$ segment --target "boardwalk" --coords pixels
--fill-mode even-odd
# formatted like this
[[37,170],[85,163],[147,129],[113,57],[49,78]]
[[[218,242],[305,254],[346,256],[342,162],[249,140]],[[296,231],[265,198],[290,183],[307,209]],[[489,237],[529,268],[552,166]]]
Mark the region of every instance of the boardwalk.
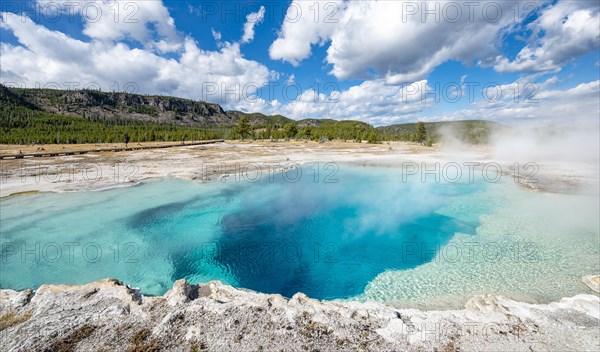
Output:
[[158,149],[187,146],[211,144],[225,142],[221,139],[219,140],[210,140],[179,144],[157,145],[146,146],[114,148],[101,148],[71,151],[68,150],[60,151],[28,153],[24,153],[5,155],[0,155],[0,160],[7,159],[17,159],[43,157],[53,157],[69,155],[78,155],[90,153],[111,152],[133,151],[137,150]]

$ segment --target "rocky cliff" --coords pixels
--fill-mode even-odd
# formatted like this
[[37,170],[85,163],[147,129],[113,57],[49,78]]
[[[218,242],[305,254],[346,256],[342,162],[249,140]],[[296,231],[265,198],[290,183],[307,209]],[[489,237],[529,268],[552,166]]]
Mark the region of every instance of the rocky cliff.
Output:
[[237,111],[225,111],[220,105],[176,97],[143,95],[115,92],[104,92],[92,90],[67,90],[10,88],[0,85],[0,102],[67,116],[81,116],[90,118],[117,119],[173,123],[195,126],[232,126],[243,116],[248,116],[252,125],[268,124],[282,124],[293,120],[281,116],[269,116],[258,113],[248,114]]
[[600,299],[594,295],[580,295],[545,305],[528,304],[490,295],[473,297],[461,311],[427,311],[396,309],[377,303],[318,301],[297,293],[292,299],[237,289],[215,282],[202,285],[191,285],[182,280],[176,282],[173,288],[162,297],[147,297],[117,280],[108,279],[80,286],[44,285],[35,291],[0,290],[0,330],[3,350],[13,351],[304,351],[362,350],[367,351],[568,351],[600,350]]

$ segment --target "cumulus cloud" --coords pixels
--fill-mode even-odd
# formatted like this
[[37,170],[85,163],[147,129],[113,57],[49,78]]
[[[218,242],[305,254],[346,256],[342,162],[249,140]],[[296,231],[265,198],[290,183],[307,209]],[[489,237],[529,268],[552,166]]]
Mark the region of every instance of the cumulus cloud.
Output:
[[527,26],[533,33],[529,43],[518,53],[515,59],[511,61],[505,57],[499,57],[494,67],[498,72],[527,72],[558,71],[568,61],[578,57],[592,50],[598,50],[600,46],[600,3],[593,1],[561,1],[545,10],[538,19]]
[[[323,45],[339,26],[339,20],[338,16],[345,2],[339,0],[335,0],[324,3],[297,0],[293,0],[288,7],[284,21],[279,33],[279,37],[271,45],[269,51],[270,57],[273,59],[287,61],[296,67],[303,60],[310,56],[311,52],[311,46],[316,43]],[[315,6],[322,6],[323,3],[330,12],[322,16],[322,11],[315,11]]]
[[37,0],[36,5],[37,10],[44,13],[51,9],[62,12],[66,15],[79,14],[84,24],[83,34],[95,40],[104,41],[115,41],[130,40],[142,44],[148,49],[155,49],[161,52],[172,52],[180,49],[184,39],[177,33],[174,20],[167,9],[161,1],[107,1],[89,0],[79,1],[61,0],[57,1]]
[[[319,18],[315,18],[315,4],[298,0],[293,0],[288,9],[288,19],[283,23],[278,37],[270,47],[270,58],[286,61],[296,66],[311,55],[312,45],[329,43],[326,61],[333,66],[330,73],[339,79],[364,79],[385,78],[388,84],[411,82],[425,78],[435,67],[449,60],[456,60],[468,65],[494,66],[497,71],[543,71],[556,70],[569,59],[598,48],[600,42],[598,29],[600,25],[597,1],[561,1],[551,6],[546,6],[550,1],[541,1],[519,3],[500,1],[463,2],[447,1],[424,2],[402,1],[371,1],[331,2],[331,17],[323,16],[323,8]],[[509,33],[519,26],[524,18],[534,12],[541,15],[526,28],[534,33],[531,42],[523,48],[514,61],[498,55],[499,42]]]
[[311,45],[330,41],[326,60],[332,67],[331,73],[339,79],[361,79],[386,78],[388,84],[398,84],[422,79],[437,66],[449,60],[458,60],[468,65],[475,61],[483,63],[493,62],[497,55],[496,43],[504,29],[514,25],[516,15],[518,20],[528,13],[526,4],[531,9],[531,2],[527,4],[494,1],[472,2],[439,1],[431,2],[393,1],[368,1],[332,2],[336,16],[330,22],[322,15],[316,21],[310,8],[313,4],[297,0],[293,0],[288,10],[288,17],[293,18],[300,10],[303,15],[299,20],[287,20],[283,23],[278,39],[274,41],[270,49],[271,58],[284,60],[296,65],[311,55]]
[[254,38],[254,27],[259,24],[264,20],[265,11],[265,7],[261,6],[258,12],[248,14],[246,18],[246,22],[244,25],[243,35],[241,39],[241,43],[247,43],[251,42]]
[[[87,41],[75,39],[61,32],[51,30],[34,22],[28,16],[2,12],[1,28],[13,33],[20,44],[1,43],[0,52],[2,59],[1,75],[3,83],[30,87],[43,86],[54,83],[64,89],[68,83],[72,88],[99,87],[105,90],[111,89],[132,91],[143,93],[171,95],[222,103],[236,97],[225,94],[214,94],[215,90],[220,92],[238,86],[249,86],[249,92],[266,85],[273,74],[263,65],[255,61],[244,59],[238,43],[223,43],[219,51],[206,51],[201,49],[193,38],[188,37],[170,42],[168,35],[177,35],[174,24],[170,16],[163,17],[162,2],[139,2],[140,14],[153,14],[140,17],[140,22],[131,27],[120,27],[115,31],[98,34],[96,24],[86,26],[84,30],[91,39]],[[126,38],[143,41],[152,26],[160,35],[150,34],[154,39],[152,47],[133,48],[121,39]],[[160,54],[173,44],[177,44],[178,58],[165,57]],[[164,25],[151,26],[160,17]],[[102,1],[102,6],[108,5]],[[161,47],[163,39],[165,44]]]
[[403,85],[389,85],[383,80],[371,80],[341,91],[335,90],[326,94],[309,88],[296,96],[289,96],[282,102],[276,100],[270,101],[255,97],[239,102],[238,107],[244,111],[260,111],[267,114],[282,114],[298,120],[308,118],[321,118],[343,120],[361,120],[374,125],[380,125],[404,122],[417,117],[419,113],[433,104],[432,100],[427,97],[427,92],[432,89],[425,80]]

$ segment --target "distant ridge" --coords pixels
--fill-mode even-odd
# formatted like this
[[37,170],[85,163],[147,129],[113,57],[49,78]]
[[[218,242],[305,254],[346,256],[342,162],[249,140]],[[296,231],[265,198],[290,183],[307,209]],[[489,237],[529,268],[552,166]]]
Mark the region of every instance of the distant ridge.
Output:
[[[397,124],[375,128],[367,123],[353,120],[307,119],[297,121],[281,115],[269,115],[232,110],[226,111],[218,104],[176,97],[90,90],[66,90],[10,88],[0,84],[0,115],[3,134],[0,143],[58,143],[62,141],[68,143],[117,142],[126,133],[130,135],[131,141],[169,141],[185,139],[201,139],[238,138],[233,129],[242,118],[247,118],[253,130],[253,138],[287,138],[292,137],[317,140],[367,140],[374,143],[384,140],[414,140],[417,123]],[[434,141],[438,138],[443,128],[451,128],[460,139],[470,143],[485,143],[492,131],[504,126],[493,122],[481,120],[426,123],[429,135]],[[288,125],[296,125],[295,130]]]
[[244,115],[250,116],[250,124],[276,123],[274,122],[284,123],[292,121],[282,116],[267,116],[259,113],[247,114],[237,111],[225,111],[220,105],[176,97],[110,92],[104,92],[92,90],[65,90],[9,88],[0,85],[1,101],[7,101],[30,108],[67,116],[76,116],[111,119],[124,119],[195,126],[232,126]]

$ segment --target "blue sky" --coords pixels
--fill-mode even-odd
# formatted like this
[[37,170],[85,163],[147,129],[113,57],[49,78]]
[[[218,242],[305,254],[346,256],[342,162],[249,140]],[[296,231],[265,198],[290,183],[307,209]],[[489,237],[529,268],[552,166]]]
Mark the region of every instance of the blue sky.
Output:
[[517,3],[502,1],[437,1],[428,3],[409,1],[201,1],[30,1],[2,2],[0,80],[5,84],[27,87],[81,88],[86,87],[151,94],[171,95],[219,103],[226,108],[285,115],[294,119],[313,118],[357,119],[378,125],[424,120],[490,119],[509,124],[532,121],[541,124],[598,124],[600,106],[600,17],[598,1],[532,1]]

